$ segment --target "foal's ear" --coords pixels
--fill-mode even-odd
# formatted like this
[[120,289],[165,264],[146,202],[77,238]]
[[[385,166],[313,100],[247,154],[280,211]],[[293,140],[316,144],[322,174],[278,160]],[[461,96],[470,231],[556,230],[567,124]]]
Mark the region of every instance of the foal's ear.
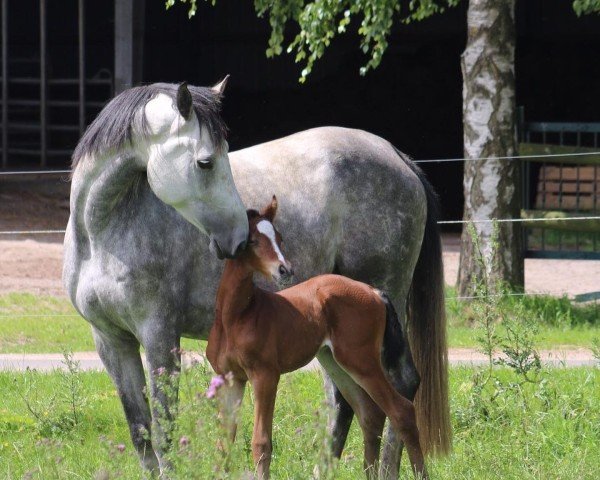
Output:
[[179,85],[177,92],[177,106],[179,113],[183,116],[185,120],[189,120],[193,111],[193,100],[190,92],[185,81]]
[[276,197],[274,194],[269,205],[266,206],[261,212],[261,216],[265,217],[268,220],[272,223],[275,217],[277,210],[278,206],[278,202]]
[[261,216],[261,215],[257,210],[253,209],[248,209],[246,213],[247,213],[247,216],[248,220]]
[[230,75],[229,74],[224,77],[222,81],[210,88],[214,91],[214,92],[220,96],[224,95],[224,91],[230,77]]

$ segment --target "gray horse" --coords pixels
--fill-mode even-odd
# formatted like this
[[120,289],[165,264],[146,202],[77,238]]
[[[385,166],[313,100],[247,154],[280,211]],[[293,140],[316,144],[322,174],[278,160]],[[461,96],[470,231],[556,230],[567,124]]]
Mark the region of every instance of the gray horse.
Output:
[[[388,291],[407,326],[421,382],[415,402],[423,449],[440,453],[449,449],[450,435],[447,395],[447,362],[440,239],[436,224],[435,195],[419,170],[387,141],[366,132],[339,128],[319,128],[229,154],[219,111],[223,84],[210,88],[154,84],[125,91],[110,102],[86,131],[73,155],[74,164],[70,218],[65,239],[64,282],[72,303],[91,325],[97,349],[119,392],[134,445],[145,468],[154,471],[166,469],[164,455],[170,436],[161,419],[170,421],[171,400],[159,387],[158,375],[178,372],[180,337],[206,338],[212,324],[214,300],[222,265],[215,257],[232,256],[245,245],[248,229],[242,199],[249,208],[263,205],[275,193],[280,200],[279,224],[286,233],[284,247],[298,274],[298,282],[324,272],[338,272]],[[332,429],[334,454],[340,456],[353,415],[353,397],[365,394],[360,389],[344,390],[344,398],[334,384],[346,386],[347,376],[326,361],[322,364],[335,383],[328,382],[327,394],[337,407]],[[400,447],[389,431],[382,466],[393,478],[397,472]],[[418,386],[418,379],[393,370],[389,372],[398,389],[408,394]],[[161,415],[150,409],[145,393],[146,382],[139,350],[141,344],[146,352],[153,405],[160,405]],[[380,436],[382,425],[371,426],[372,436]],[[365,416],[356,411],[361,427]]]

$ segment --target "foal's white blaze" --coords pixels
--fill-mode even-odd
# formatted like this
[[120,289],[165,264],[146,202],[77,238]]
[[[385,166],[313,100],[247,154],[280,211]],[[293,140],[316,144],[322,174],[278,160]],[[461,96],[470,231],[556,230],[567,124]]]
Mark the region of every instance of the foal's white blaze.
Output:
[[258,222],[256,227],[259,232],[267,237],[271,242],[273,249],[277,255],[278,259],[281,263],[286,264],[285,259],[278,245],[277,246],[275,231],[273,225],[267,220],[262,220]]

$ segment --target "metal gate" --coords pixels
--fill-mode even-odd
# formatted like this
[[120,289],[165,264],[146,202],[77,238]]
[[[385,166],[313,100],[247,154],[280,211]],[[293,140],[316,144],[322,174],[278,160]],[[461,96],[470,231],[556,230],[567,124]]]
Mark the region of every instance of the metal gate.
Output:
[[55,78],[52,74],[52,57],[49,53],[46,0],[30,0],[32,20],[39,19],[39,50],[25,54],[11,51],[10,20],[12,1],[1,0],[2,96],[0,102],[2,109],[2,140],[1,144],[2,160],[1,167],[21,169],[58,166],[63,166],[68,163],[72,150],[85,128],[89,118],[94,116],[113,94],[113,76],[111,71],[104,69],[90,78],[86,76],[85,22],[85,0],[72,0],[70,8],[77,9],[77,19],[78,39],[77,58],[73,58],[73,77]]
[[525,256],[536,258],[563,258],[600,259],[600,220],[565,221],[556,219],[576,217],[592,217],[600,215],[600,155],[596,153],[600,148],[600,123],[575,123],[525,122],[522,107],[520,112],[520,155],[530,157],[523,161],[523,210],[523,216],[528,220],[544,217],[545,221],[525,221]]

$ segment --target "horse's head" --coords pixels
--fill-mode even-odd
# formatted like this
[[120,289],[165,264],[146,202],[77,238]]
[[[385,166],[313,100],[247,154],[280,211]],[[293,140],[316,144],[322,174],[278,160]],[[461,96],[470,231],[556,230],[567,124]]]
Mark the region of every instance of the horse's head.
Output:
[[196,104],[186,84],[180,84],[175,99],[165,93],[160,93],[150,100],[144,108],[142,121],[149,134],[142,148],[146,149],[148,161],[147,168],[148,182],[158,198],[175,209],[192,224],[210,237],[211,248],[219,258],[232,257],[244,249],[248,233],[248,224],[243,205],[233,181],[228,155],[228,145],[223,137],[210,128],[211,124],[198,116],[196,108],[205,109],[209,115],[218,115],[218,105],[226,80],[211,89],[205,89],[200,94],[201,104]]
[[280,283],[289,283],[293,275],[293,269],[290,262],[285,258],[281,250],[282,238],[281,234],[277,231],[273,225],[273,221],[277,211],[277,198],[273,196],[272,201],[260,212],[253,210],[247,210],[249,229],[248,243],[246,250],[242,256],[240,261],[245,261],[253,270],[263,274],[266,278],[275,280]]

